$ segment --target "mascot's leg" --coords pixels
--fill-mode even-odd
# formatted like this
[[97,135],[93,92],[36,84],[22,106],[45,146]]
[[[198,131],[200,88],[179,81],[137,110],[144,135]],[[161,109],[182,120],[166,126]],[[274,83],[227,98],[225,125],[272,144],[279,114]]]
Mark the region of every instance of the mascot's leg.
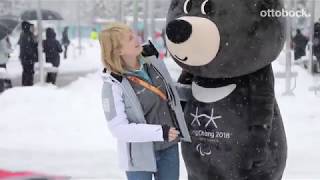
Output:
[[270,156],[268,157],[268,161],[261,167],[259,167],[251,172],[249,176],[248,180],[281,180],[285,168],[287,156],[287,145],[285,132],[277,102],[275,104],[273,125],[272,129],[272,133],[269,145],[271,152]]
[[[216,167],[214,167],[215,163],[213,164],[210,163],[210,158],[208,157],[202,157],[196,149],[195,145],[191,143],[182,143],[181,145],[183,158],[185,163],[188,174],[188,180],[233,180],[227,177],[229,177],[230,176],[225,174],[226,172],[222,170],[220,170]],[[236,180],[238,179],[233,179]]]
[[188,174],[188,180],[207,180],[208,178],[207,171],[208,173],[208,164],[201,161],[200,155],[195,149],[192,143],[181,143],[182,154]]

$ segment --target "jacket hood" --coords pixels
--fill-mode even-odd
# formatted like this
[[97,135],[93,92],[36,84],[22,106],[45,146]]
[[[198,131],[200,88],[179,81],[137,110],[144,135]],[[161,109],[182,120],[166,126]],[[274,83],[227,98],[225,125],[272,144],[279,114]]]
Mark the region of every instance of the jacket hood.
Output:
[[104,82],[115,83],[120,83],[122,82],[123,76],[119,75],[105,69],[104,69],[101,75]]
[[24,21],[21,23],[21,27],[24,33],[25,32],[30,32],[30,29],[31,25],[34,25],[26,21]]
[[49,39],[55,39],[56,38],[56,34],[52,28],[47,28],[46,31],[46,38]]
[[65,27],[63,30],[63,32],[67,32],[69,28],[70,27]]

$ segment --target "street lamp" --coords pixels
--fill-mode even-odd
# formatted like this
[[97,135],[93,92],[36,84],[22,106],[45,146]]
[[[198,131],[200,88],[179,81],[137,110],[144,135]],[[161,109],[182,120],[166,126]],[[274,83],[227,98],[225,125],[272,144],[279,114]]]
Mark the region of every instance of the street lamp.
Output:
[[41,4],[41,0],[38,0],[37,3],[38,6],[37,11],[37,21],[38,27],[37,25],[38,31],[38,56],[39,68],[40,84],[43,85],[45,84],[44,75],[45,77],[44,67],[44,63],[42,53],[43,46],[42,43],[42,21]]

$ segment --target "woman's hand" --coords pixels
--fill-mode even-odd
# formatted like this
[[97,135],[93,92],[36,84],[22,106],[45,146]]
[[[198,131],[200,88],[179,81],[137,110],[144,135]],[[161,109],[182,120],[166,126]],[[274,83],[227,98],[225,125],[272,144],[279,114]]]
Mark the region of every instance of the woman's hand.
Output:
[[169,141],[169,142],[173,141],[179,136],[180,132],[177,130],[176,129],[176,128],[168,126],[169,125],[162,125],[163,135],[164,142],[165,141]]
[[172,127],[169,129],[168,136],[168,140],[169,142],[173,141],[179,136],[180,132],[177,130],[175,130],[177,129]]

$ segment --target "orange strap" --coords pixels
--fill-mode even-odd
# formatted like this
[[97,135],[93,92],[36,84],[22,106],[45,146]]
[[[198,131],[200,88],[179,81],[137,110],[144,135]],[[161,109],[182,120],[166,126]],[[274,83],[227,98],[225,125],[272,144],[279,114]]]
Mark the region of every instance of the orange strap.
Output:
[[167,101],[167,97],[166,94],[165,94],[158,88],[150,84],[145,81],[142,80],[137,77],[133,76],[127,76],[127,78],[133,82],[142,86],[154,93],[158,95],[161,99]]

